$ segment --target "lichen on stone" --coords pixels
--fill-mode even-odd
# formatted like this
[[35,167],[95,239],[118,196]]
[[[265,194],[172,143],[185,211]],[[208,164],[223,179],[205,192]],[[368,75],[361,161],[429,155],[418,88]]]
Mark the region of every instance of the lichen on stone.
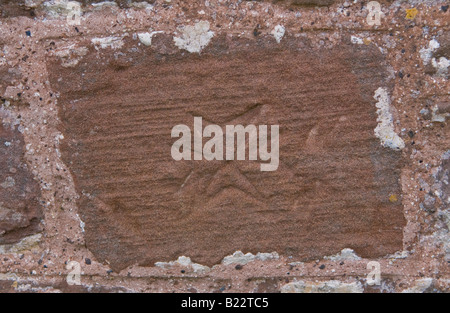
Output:
[[157,262],[156,261],[155,266],[163,268],[170,268],[174,266],[179,266],[183,267],[190,268],[192,269],[194,273],[201,273],[206,272],[210,270],[210,268],[206,266],[192,262],[190,258],[185,256],[180,256],[176,261],[164,262]]
[[276,25],[274,29],[273,29],[271,33],[274,37],[278,44],[279,43],[280,43],[285,34],[285,30],[284,26],[280,25]]
[[99,46],[102,49],[110,48],[113,49],[117,49],[122,47],[124,43],[123,41],[123,37],[119,36],[108,36],[110,37],[97,38],[93,38],[91,41],[95,46],[98,51]]
[[140,42],[146,46],[151,46],[152,40],[152,38],[155,34],[160,33],[164,33],[161,31],[154,31],[152,32],[148,32],[138,33],[137,35]]
[[233,255],[227,256],[222,260],[222,264],[227,265],[233,264],[234,263],[244,265],[250,262],[255,261],[264,261],[278,259],[279,255],[275,252],[269,253],[256,253],[258,254],[254,255],[251,253],[247,253],[245,254],[241,251],[236,251]]
[[342,249],[341,252],[335,255],[327,256],[324,257],[324,259],[334,261],[354,260],[361,260],[361,258],[357,255],[356,254],[353,249],[345,248],[346,249]]
[[377,138],[379,138],[382,145],[389,148],[394,149],[403,149],[405,146],[404,141],[395,133],[394,128],[393,119],[392,115],[390,111],[390,104],[391,102],[387,90],[381,87],[375,91],[374,99],[378,100],[376,104],[378,119],[377,117],[378,124],[374,131]]
[[340,281],[334,280],[329,280],[331,281],[318,282],[302,281],[292,282],[285,285],[281,287],[281,292],[284,293],[362,293],[364,290],[362,284],[359,282],[348,283],[344,283]]
[[211,27],[208,21],[201,21],[192,26],[186,26],[182,29],[180,37],[174,37],[175,45],[181,49],[187,50],[191,53],[199,53],[207,46],[214,35],[214,33],[208,29]]

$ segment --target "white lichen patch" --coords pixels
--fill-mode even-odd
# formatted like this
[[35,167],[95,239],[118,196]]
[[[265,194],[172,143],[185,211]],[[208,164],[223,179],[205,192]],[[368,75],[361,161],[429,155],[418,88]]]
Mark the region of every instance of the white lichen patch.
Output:
[[99,48],[104,49],[108,48],[115,49],[121,48],[124,44],[123,39],[123,37],[111,36],[109,37],[98,38],[94,38],[90,41],[96,46],[94,47],[98,50]]
[[180,256],[176,261],[164,262],[157,262],[156,261],[155,266],[163,268],[170,268],[174,266],[179,266],[191,269],[196,273],[200,273],[209,271],[211,269],[208,267],[200,264],[194,263],[193,263],[189,257],[184,256]]
[[77,65],[82,58],[84,56],[88,53],[88,49],[85,47],[78,47],[74,44],[71,45],[62,47],[55,51],[53,54],[61,59],[61,65],[64,67],[73,67]]
[[[244,254],[242,251],[237,251],[231,255],[227,256],[222,260],[221,264],[225,265],[236,264],[244,265],[250,262],[257,261],[266,261],[275,260],[279,259],[279,255],[275,252],[269,253],[258,253],[254,255],[251,253]],[[207,266],[196,263],[193,263],[189,257],[184,256],[180,256],[176,261],[164,262],[156,262],[155,266],[163,268],[171,268],[175,266],[179,266],[190,269],[196,273],[202,273],[212,270]]]
[[273,29],[271,33],[274,37],[278,44],[279,43],[280,43],[285,34],[285,27],[281,25],[276,25],[274,29]]
[[81,230],[84,234],[85,230],[85,223],[83,222],[78,214],[76,214],[77,217],[79,221],[79,225],[81,229]]
[[90,4],[95,8],[93,9],[98,9],[100,10],[106,7],[117,7],[117,3],[116,3],[112,1],[106,1],[102,2],[94,3]]
[[222,260],[222,264],[226,265],[235,264],[239,264],[244,265],[250,262],[255,261],[261,261],[274,260],[279,259],[279,257],[278,253],[274,252],[270,253],[256,253],[258,254],[254,255],[251,253],[244,254],[244,253],[240,251],[236,251],[233,255],[227,256]]
[[393,119],[392,115],[390,111],[390,98],[386,89],[381,87],[375,91],[374,99],[378,100],[376,104],[378,119],[377,117],[378,124],[374,131],[376,137],[380,139],[381,144],[385,147],[393,149],[403,149],[405,146],[404,141],[395,133]]
[[398,251],[395,253],[387,256],[386,258],[391,259],[406,259],[409,255],[410,254],[409,251],[403,250],[405,251]]
[[210,25],[208,21],[201,21],[192,26],[185,26],[181,31],[181,37],[174,37],[174,41],[176,46],[181,49],[187,50],[191,53],[199,53],[208,45],[214,34],[210,29]]
[[17,243],[15,244],[9,244],[0,246],[0,254],[13,253],[21,253],[21,252],[33,250],[38,247],[42,237],[42,234],[37,234],[35,235],[29,236],[24,238]]
[[432,65],[436,70],[436,75],[440,77],[444,77],[445,78],[448,74],[448,68],[450,64],[449,60],[448,59],[444,57],[440,57],[439,60],[436,60],[436,58],[432,58]]
[[359,44],[360,45],[364,44],[364,41],[360,38],[352,35],[351,38],[351,43],[355,44]]
[[25,7],[30,8],[36,8],[41,5],[44,1],[45,0],[25,0]]
[[154,6],[147,2],[144,1],[140,2],[132,2],[130,5],[130,7],[138,9],[144,9],[149,10],[153,9]]
[[433,52],[437,50],[440,46],[439,42],[434,39],[430,41],[427,48],[423,48],[419,51],[421,58],[423,61],[424,65],[427,65],[430,61],[432,57]]
[[346,249],[341,250],[341,252],[335,255],[329,256],[325,256],[324,259],[334,261],[354,260],[361,260],[361,259],[353,250],[349,248],[344,248]]
[[52,1],[48,1],[43,4],[44,9],[50,17],[58,18],[59,17],[66,17],[69,13],[73,12],[74,8],[81,10],[81,3],[76,1],[60,0],[54,0]]
[[137,35],[140,42],[146,46],[150,46],[152,41],[152,37],[156,34],[159,33],[163,33],[163,31],[154,31],[149,33],[150,32],[138,33]]
[[31,284],[18,284],[15,288],[16,291],[21,292],[43,293],[60,293],[60,291],[51,287],[38,287],[34,286]]
[[281,292],[284,293],[362,293],[364,290],[362,285],[360,282],[346,283],[341,282],[336,280],[329,280],[331,281],[318,282],[302,281],[292,282],[285,285],[281,287]]
[[431,121],[433,122],[437,122],[444,123],[446,120],[446,118],[450,117],[450,113],[440,113],[437,105],[436,105],[432,108],[431,117]]

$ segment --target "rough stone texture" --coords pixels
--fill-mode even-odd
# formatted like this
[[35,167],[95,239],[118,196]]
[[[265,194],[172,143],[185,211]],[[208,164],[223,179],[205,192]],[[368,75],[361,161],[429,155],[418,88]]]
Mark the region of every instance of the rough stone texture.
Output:
[[327,6],[332,4],[337,0],[274,0],[273,3],[280,3],[292,5],[305,6]]
[[437,178],[438,185],[440,185],[440,190],[438,191],[438,195],[441,199],[443,203],[449,205],[450,203],[450,168],[450,150],[448,151],[447,151],[443,158],[441,168],[440,166],[439,171],[436,178]]
[[439,47],[431,51],[430,59],[427,66],[426,70],[427,74],[440,76],[447,78],[449,73],[448,68],[450,60],[450,32],[447,31],[437,38],[437,42],[439,43]]
[[[295,5],[293,1],[241,1],[235,0],[127,2],[94,6],[92,1],[81,1],[82,13],[79,24],[68,25],[68,6],[51,1],[1,1],[0,12],[0,101],[5,137],[21,141],[22,148],[13,153],[27,176],[15,180],[23,185],[17,195],[0,192],[0,202],[7,198],[17,202],[24,193],[43,207],[34,216],[42,220],[41,227],[0,246],[0,292],[309,292],[448,292],[450,288],[450,257],[448,185],[449,117],[448,46],[449,18],[448,1],[431,0],[379,1],[382,7],[381,25],[368,25],[366,1],[337,1]],[[218,162],[174,162],[169,159],[171,138],[160,147],[151,146],[167,136],[173,122],[192,125],[192,114],[203,115],[206,124],[235,121],[287,125],[281,135],[281,160],[279,171],[261,174],[258,162],[225,162],[214,178],[212,173],[223,164]],[[369,285],[368,276],[373,261],[380,263],[381,284]],[[79,263],[81,279],[79,286],[68,286],[67,277]],[[217,215],[223,221],[206,232],[208,222]],[[24,204],[14,207],[30,221]],[[6,217],[0,221],[11,228],[18,226]],[[382,147],[394,141],[401,150]],[[3,177],[0,184],[10,186],[13,180]],[[192,168],[192,175],[177,193]],[[201,198],[191,190],[204,191]]]
[[[7,87],[11,85],[11,83],[21,77],[18,69],[16,68],[10,67],[6,65],[0,65],[0,91],[3,95],[6,90]],[[6,99],[2,98],[2,103],[4,103]]]
[[362,293],[363,291],[361,284],[355,283],[348,284],[337,281],[330,281],[323,283],[306,282],[302,281],[297,282],[289,283],[285,285],[281,288],[281,293]]
[[0,3],[1,7],[0,8],[0,17],[4,18],[9,17],[25,16],[29,17],[33,17],[35,14],[33,9],[25,6],[25,0],[2,0]]
[[38,183],[34,179],[23,157],[25,151],[23,135],[18,131],[17,125],[7,123],[5,117],[8,113],[0,109],[0,118],[5,119],[0,127],[0,189],[1,193],[0,202],[0,245],[16,243],[25,237],[36,233],[42,230],[41,221],[43,214],[41,204],[39,203],[40,191]]
[[[287,38],[279,46],[272,36],[257,40],[230,40],[223,36],[216,39],[199,55],[183,53],[164,54],[157,48],[130,53],[136,42],[128,42],[121,51],[126,58],[115,57],[121,52],[106,50],[90,53],[76,67],[65,68],[58,63],[49,65],[52,88],[60,94],[60,114],[65,141],[62,147],[62,157],[73,173],[80,198],[79,203],[81,218],[86,224],[86,238],[89,249],[101,260],[108,261],[114,269],[122,269],[137,262],[144,265],[176,259],[180,255],[188,255],[196,262],[212,266],[236,250],[256,252],[277,252],[305,260],[335,253],[348,246],[364,257],[384,256],[401,249],[404,220],[401,208],[399,179],[401,153],[381,146],[373,131],[377,124],[373,94],[379,86],[390,86],[389,75],[380,52],[376,48],[364,46],[354,49],[349,40],[330,50],[314,50],[306,40]],[[193,125],[193,116],[202,116],[205,124],[280,125],[280,164],[277,171],[261,173],[258,161],[174,161],[170,155],[172,127],[179,124]],[[158,36],[158,40],[168,48],[172,45],[172,37]],[[399,201],[388,201],[395,194]]]
[[[33,18],[44,8],[45,8],[45,4],[58,4],[58,2],[64,5],[72,0],[47,0],[49,1],[41,0],[0,0],[0,17],[7,18],[11,18],[21,16]],[[96,4],[104,2],[113,3],[120,8],[126,8],[130,7],[134,3],[146,3],[151,4],[155,2],[154,0],[143,0],[141,1],[125,0],[101,1],[95,0],[81,0],[77,1],[71,1],[78,3],[83,7],[85,7],[92,4]]]

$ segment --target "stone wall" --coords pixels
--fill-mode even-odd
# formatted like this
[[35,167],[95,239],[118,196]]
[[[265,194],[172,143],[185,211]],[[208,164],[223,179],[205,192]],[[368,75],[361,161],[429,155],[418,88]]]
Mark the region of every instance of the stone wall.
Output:
[[[10,292],[447,292],[450,284],[449,267],[450,144],[449,127],[450,106],[448,77],[450,11],[445,1],[378,1],[379,10],[367,1],[315,0],[267,1],[108,1],[1,1],[0,6],[0,251],[0,291]],[[216,129],[216,148],[230,149],[224,134],[228,125],[256,125],[261,141],[261,126],[279,125],[279,155],[275,170],[265,171],[260,142],[257,158],[252,160],[249,151],[244,158],[205,160],[208,140],[202,129]],[[190,159],[174,160],[171,153],[175,140],[172,127],[185,124],[200,140],[187,150]],[[202,118],[200,134],[193,122]],[[243,144],[250,151],[251,133]]]

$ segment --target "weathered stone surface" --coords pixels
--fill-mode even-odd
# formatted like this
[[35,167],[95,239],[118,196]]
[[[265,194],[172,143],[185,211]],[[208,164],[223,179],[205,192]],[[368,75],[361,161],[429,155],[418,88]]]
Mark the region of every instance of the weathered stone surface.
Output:
[[89,287],[74,285],[68,285],[65,280],[55,283],[49,284],[41,283],[41,284],[34,282],[36,281],[28,280],[22,281],[19,283],[13,280],[0,280],[0,293],[126,293],[130,291],[125,288],[121,287],[114,287],[110,288],[101,286],[89,286]]
[[433,42],[435,43],[436,47],[432,48],[429,53],[430,53],[429,59],[426,65],[426,72],[431,75],[436,75],[441,77],[448,78],[449,70],[448,70],[450,59],[450,32],[446,31],[442,35],[437,37]]
[[[444,0],[379,0],[383,14],[378,25],[371,25],[369,1],[336,0],[331,6],[293,5],[293,1],[259,0],[155,1],[153,5],[128,1],[92,5],[95,1],[81,1],[82,19],[71,24],[69,0],[0,1],[0,103],[23,134],[26,163],[42,189],[39,201],[46,204],[41,232],[0,246],[0,292],[277,292],[332,292],[338,289],[355,292],[449,292],[448,264],[450,260],[449,169],[449,160],[448,53],[449,6]],[[257,162],[227,162],[240,170],[263,193],[280,192],[280,199],[264,199],[264,205],[281,207],[280,215],[252,210],[245,181],[234,179],[243,191],[239,193],[223,182],[233,178],[228,169],[221,172],[231,178],[216,179],[223,188],[222,202],[205,193],[204,199],[188,193],[197,186],[200,192],[207,183],[188,180],[181,198],[197,216],[217,214],[219,224],[212,225],[212,235],[204,230],[206,218],[198,220],[198,227],[185,218],[164,221],[164,213],[151,220],[145,218],[146,208],[160,204],[160,213],[172,204],[176,213],[177,197],[171,200],[168,186],[182,185],[181,179],[172,182],[168,171],[174,167],[165,159],[159,172],[144,148],[136,149],[136,138],[120,141],[120,136],[139,134],[150,144],[149,134],[160,125],[166,141],[170,127],[145,119],[163,106],[187,111],[198,105],[197,113],[209,112],[215,118],[226,93],[231,114],[239,115],[254,98],[263,104],[254,115],[255,123],[270,123],[290,113],[296,131],[308,140],[288,140],[307,164],[301,167],[292,162],[291,175],[285,165],[293,155],[284,145],[278,172],[260,173]],[[355,151],[361,159],[386,160],[364,144],[342,152],[342,141],[323,134],[330,123],[330,135],[336,124],[329,112],[342,116],[345,103],[359,112],[346,115],[352,138],[360,143],[364,124],[354,117],[360,114],[367,120],[366,131],[375,148],[382,149],[381,144],[400,147],[402,152],[390,150],[395,161],[403,157],[400,179],[401,192],[389,195],[395,222],[400,204],[407,223],[388,240],[398,240],[396,253],[371,257],[353,248],[356,240],[386,244],[373,227],[364,233],[356,231],[370,208],[383,207],[373,197],[384,192],[366,185],[371,176],[370,166],[355,160],[339,168],[325,159]],[[361,184],[359,191],[367,200],[361,211],[347,205],[352,184]],[[86,130],[92,123],[102,131],[82,132],[79,115],[86,106]],[[373,53],[375,65],[366,66],[357,55],[361,49]],[[369,285],[368,276],[376,266],[380,263],[381,284]],[[229,222],[207,205],[213,200],[224,205]],[[368,101],[321,101],[330,94],[352,99],[364,96]],[[363,72],[379,74],[377,79],[354,82],[349,77],[358,78]],[[272,178],[277,187],[267,186],[266,175],[285,175],[287,183]],[[80,269],[80,286],[68,286],[68,277]],[[272,104],[290,107],[279,114],[262,100],[268,95]],[[220,261],[212,267],[201,262],[200,252]],[[97,198],[106,203],[104,213],[87,204]],[[116,129],[107,130],[117,119],[114,109],[126,111]],[[298,190],[296,206],[289,210],[290,190]],[[211,166],[193,162],[195,167],[211,177]],[[126,203],[128,211],[114,210],[113,200]],[[184,119],[177,110],[166,110],[172,113],[170,123]],[[92,152],[66,146],[74,139]],[[308,65],[314,68],[302,81],[292,72],[307,72]],[[161,237],[169,243],[167,253],[157,247]],[[83,67],[93,66],[93,71],[82,83]],[[146,266],[129,266],[119,273],[113,272],[108,260],[116,270],[135,262]],[[329,154],[327,138],[338,147],[336,154]],[[193,94],[212,103],[208,112],[204,101],[192,100]],[[282,124],[282,142],[292,133]],[[207,98],[210,88],[218,84],[215,97]],[[105,85],[120,86],[114,90],[101,89],[103,76]],[[324,210],[317,209],[319,201],[329,201],[333,197]],[[389,177],[399,176],[397,164],[392,164],[394,171]],[[72,115],[70,105],[84,107]],[[112,141],[110,146],[103,145],[100,136]],[[390,217],[380,214],[380,227]],[[393,79],[385,83],[386,67]],[[68,86],[58,90],[55,79]],[[366,110],[365,102],[374,109],[370,115]],[[351,47],[340,39],[350,37]],[[192,114],[184,123],[192,126]],[[125,107],[128,98],[138,99]],[[173,138],[162,153],[166,156]],[[17,14],[9,14],[13,8],[20,8]],[[337,249],[326,252],[330,243]],[[113,159],[123,154],[122,163]],[[77,96],[72,89],[83,88]],[[318,142],[318,151],[309,148]],[[89,186],[89,177],[98,176]],[[333,188],[320,189],[319,183]],[[332,83],[324,84],[326,74]],[[246,165],[255,171],[242,171]],[[157,222],[162,226],[151,232]],[[262,113],[274,116],[270,121]],[[249,115],[240,118],[246,124]],[[340,53],[352,61],[345,62]],[[315,235],[327,231],[329,236]],[[210,246],[201,242],[211,239]]]
[[450,182],[450,149],[443,154],[442,161],[435,178],[435,182],[432,187],[432,194],[440,200],[441,205],[437,205],[437,200],[433,205],[433,213],[437,212],[439,219],[439,229],[434,233],[434,237],[441,242],[445,256],[445,261],[450,262]]
[[[265,0],[277,4],[285,4],[289,5],[306,6],[327,6],[332,4],[337,0]],[[246,0],[249,1],[264,1],[262,0]]]
[[284,293],[361,293],[365,290],[362,287],[361,283],[353,282],[355,283],[344,283],[339,281],[331,280],[333,281],[319,282],[313,282],[303,281],[293,282],[285,285],[281,287],[281,292]]
[[34,17],[35,14],[33,8],[29,7],[26,6],[26,1],[24,0],[2,0],[0,3],[0,17],[4,18],[9,17],[25,16],[30,17]]
[[[43,216],[42,208],[39,202],[40,191],[38,183],[34,179],[27,166],[23,157],[24,151],[24,141],[23,136],[18,130],[16,125],[5,123],[0,124],[0,244],[9,244],[18,242],[23,238],[41,231],[41,227],[40,223]],[[8,114],[0,109],[0,118],[2,119]]]
[[[107,2],[112,2],[116,3],[117,6],[121,8],[127,8],[131,6],[132,6],[133,3],[147,3],[152,4],[156,2],[155,0],[113,0]],[[81,0],[77,2],[84,4],[83,5],[95,4],[96,3],[100,3],[103,1],[93,0]],[[162,2],[162,4],[166,4],[170,2]]]
[[439,168],[436,179],[436,187],[441,189],[439,190],[438,190],[436,194],[440,197],[443,203],[447,205],[450,205],[450,182],[449,184],[450,176],[450,150],[448,150],[444,155],[442,159],[442,164]]
[[11,85],[13,81],[20,77],[20,74],[18,69],[17,68],[13,68],[6,65],[1,66],[3,65],[0,64],[0,94],[4,93],[7,87]]
[[[377,48],[351,45],[349,40],[331,49],[314,49],[305,39],[285,38],[279,46],[272,36],[257,40],[234,39],[224,36],[217,36],[201,54],[190,54],[174,48],[172,37],[157,34],[154,46],[136,49],[134,41],[125,38],[122,49],[127,56],[109,48],[96,51],[90,45],[90,52],[73,68],[62,67],[59,59],[52,59],[48,64],[53,89],[60,93],[60,117],[65,138],[61,155],[73,174],[80,199],[78,203],[82,219],[86,224],[87,247],[102,261],[110,263],[116,271],[134,263],[150,265],[157,261],[171,261],[184,254],[197,263],[211,265],[237,250],[254,253],[275,251],[301,260],[334,254],[345,248],[350,248],[363,257],[383,256],[401,249],[404,222],[399,183],[400,153],[381,146],[374,134],[377,122],[374,94],[378,87],[391,88],[383,59]],[[193,125],[193,116],[202,116],[205,124],[280,125],[280,165],[276,172],[261,172],[258,161],[174,161],[170,153],[172,144],[171,129],[178,124]]]
[[[0,18],[12,18],[22,16],[33,18],[45,12],[53,11],[55,13],[59,12],[60,13],[66,12],[68,2],[79,3],[83,10],[89,10],[106,7],[127,8],[140,8],[152,5],[166,8],[172,4],[168,1],[162,1],[158,2],[154,0],[113,0],[109,1],[87,0],[69,1],[71,0],[31,0],[27,1],[23,0],[2,0],[0,3]],[[329,6],[336,2],[336,0],[267,0],[273,3],[277,4],[297,6]],[[261,0],[246,0],[249,1],[263,1]]]
[[437,58],[444,57],[448,59],[450,59],[450,31],[445,31],[443,35],[439,36],[438,38],[440,45],[440,46],[436,51],[434,54],[434,57]]
[[337,0],[275,0],[272,2],[277,3],[286,3],[292,5],[311,6],[327,6],[332,4]]

